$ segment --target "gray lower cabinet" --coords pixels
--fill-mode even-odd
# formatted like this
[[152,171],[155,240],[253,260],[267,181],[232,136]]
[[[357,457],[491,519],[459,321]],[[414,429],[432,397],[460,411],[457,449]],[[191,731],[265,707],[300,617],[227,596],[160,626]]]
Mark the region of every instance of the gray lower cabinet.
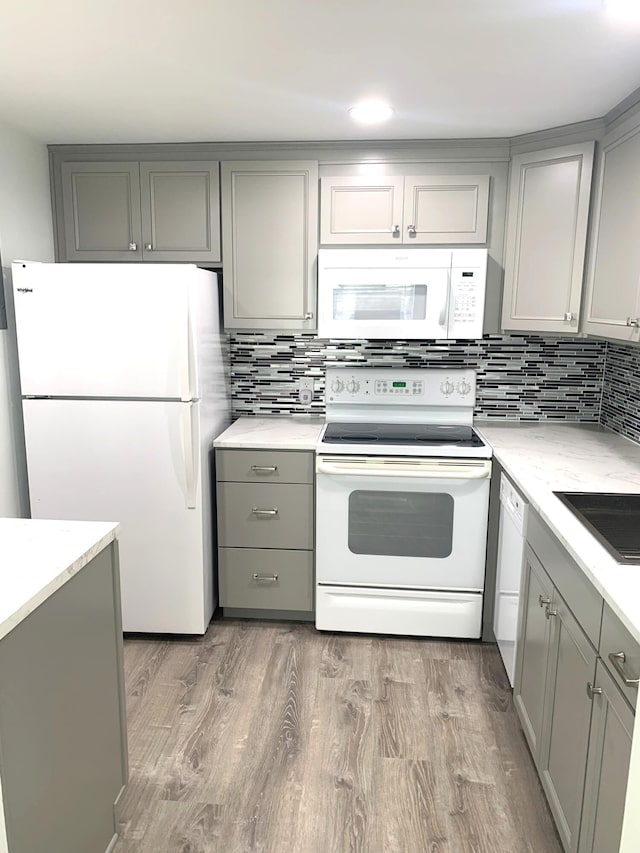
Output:
[[312,330],[316,328],[316,276],[318,231],[318,161],[237,161],[222,163],[222,192],[224,279],[224,323],[226,328],[258,328]]
[[573,851],[577,850],[582,807],[592,705],[587,686],[595,681],[596,653],[563,599],[555,592],[551,605],[546,608],[552,626],[545,694],[545,716],[539,768],[543,786],[565,849]]
[[518,659],[516,665],[514,700],[530,750],[538,767],[540,762],[546,678],[550,644],[551,626],[550,619],[546,616],[545,608],[551,605],[553,589],[551,582],[530,549],[527,549],[522,601],[523,605]]
[[60,259],[68,261],[156,262],[161,261],[213,264],[221,261],[219,193],[219,163],[215,161],[147,161],[141,162],[63,162],[61,168],[62,196],[62,216],[58,210],[58,230],[63,232],[64,239],[59,241]]
[[579,853],[602,853],[618,850],[621,837],[634,722],[634,713],[604,665],[599,660],[596,673],[590,736]]
[[127,749],[117,544],[113,542],[0,640],[0,778],[9,853],[100,853],[112,847],[118,827],[113,808],[127,781]]
[[313,595],[314,585],[313,562],[314,532],[313,515],[313,452],[303,451],[217,449],[216,456],[219,599],[224,612],[239,613],[246,616],[272,615],[311,618],[314,606]]
[[541,520],[533,511],[529,519],[523,596],[521,600],[519,640],[514,691],[515,705],[566,853],[613,853],[618,849],[622,829],[640,661],[640,648]]

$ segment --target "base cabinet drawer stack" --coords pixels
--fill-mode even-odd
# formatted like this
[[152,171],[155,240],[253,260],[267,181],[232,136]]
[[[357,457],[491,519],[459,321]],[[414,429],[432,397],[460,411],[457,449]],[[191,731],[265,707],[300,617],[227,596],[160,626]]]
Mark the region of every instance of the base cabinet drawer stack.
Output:
[[574,853],[600,853],[618,851],[622,828],[640,664],[640,648],[583,573],[535,514],[530,515],[514,695],[515,705],[565,850]]
[[313,618],[313,454],[305,451],[225,450],[216,451],[216,466],[218,521],[219,591],[220,604],[228,615],[231,610],[233,615],[272,615]]

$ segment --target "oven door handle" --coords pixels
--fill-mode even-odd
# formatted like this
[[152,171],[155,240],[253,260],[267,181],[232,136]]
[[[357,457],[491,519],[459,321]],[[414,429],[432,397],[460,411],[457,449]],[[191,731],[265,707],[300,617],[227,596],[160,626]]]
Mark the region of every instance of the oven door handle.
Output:
[[327,461],[320,458],[317,462],[316,471],[323,474],[352,476],[435,479],[463,479],[468,480],[489,478],[491,471],[491,462],[484,462],[474,465],[465,464],[455,465],[430,466],[416,463],[415,467],[403,466],[377,466],[365,464],[361,466],[345,463]]

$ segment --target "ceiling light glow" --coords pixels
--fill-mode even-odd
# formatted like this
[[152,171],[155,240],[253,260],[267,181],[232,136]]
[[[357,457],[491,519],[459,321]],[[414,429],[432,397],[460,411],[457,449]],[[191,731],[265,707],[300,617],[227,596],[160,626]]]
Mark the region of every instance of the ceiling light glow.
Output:
[[371,124],[381,122],[389,119],[393,114],[394,110],[386,103],[379,100],[370,99],[362,101],[349,109],[349,113],[353,119],[361,123]]
[[606,12],[612,16],[629,21],[633,20],[640,21],[640,4],[639,0],[603,0],[603,5]]

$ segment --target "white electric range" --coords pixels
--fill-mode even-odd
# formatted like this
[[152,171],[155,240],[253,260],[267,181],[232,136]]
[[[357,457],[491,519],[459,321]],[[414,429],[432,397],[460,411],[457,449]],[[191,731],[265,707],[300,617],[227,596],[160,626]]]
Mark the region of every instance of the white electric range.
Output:
[[326,423],[316,448],[316,628],[328,630],[432,636],[478,638],[481,634],[489,490],[491,470],[491,450],[472,428],[476,381],[474,370],[417,368],[341,368],[326,370]]

